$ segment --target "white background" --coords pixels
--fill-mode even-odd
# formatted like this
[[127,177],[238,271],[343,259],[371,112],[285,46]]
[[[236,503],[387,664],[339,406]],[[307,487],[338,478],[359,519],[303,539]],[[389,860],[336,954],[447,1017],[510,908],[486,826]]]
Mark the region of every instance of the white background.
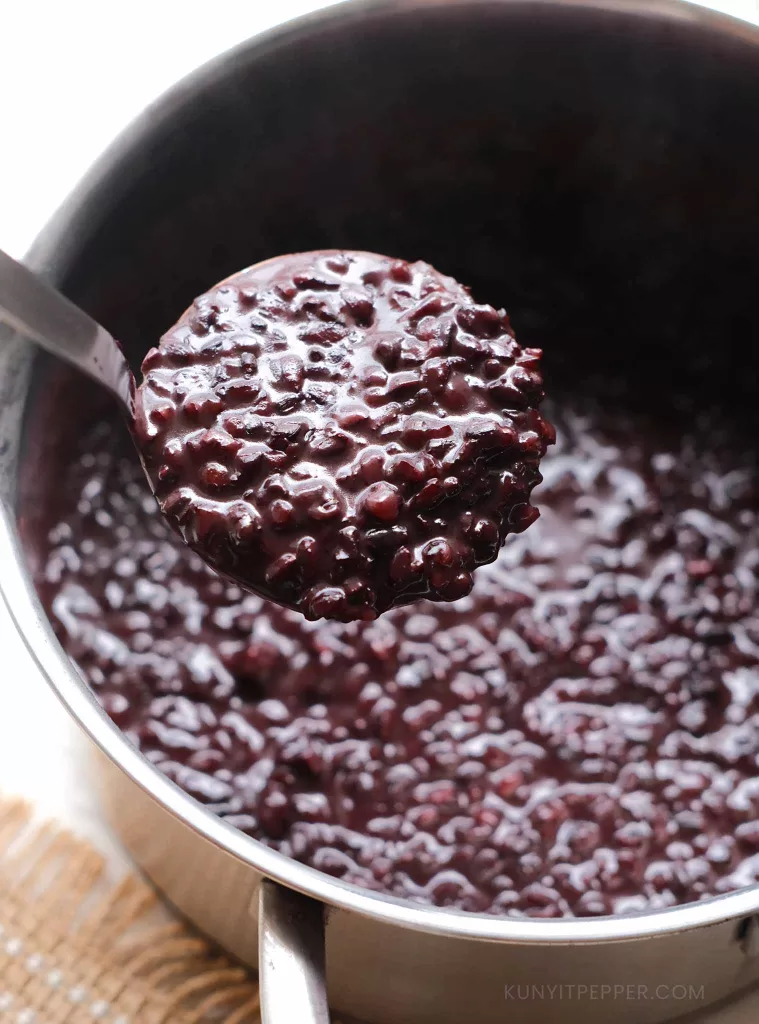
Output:
[[[47,219],[106,145],[134,117],[173,82],[219,52],[280,21],[329,4],[329,0],[183,0],[129,0],[125,3],[103,0],[0,0],[0,247],[20,258]],[[110,852],[116,864],[120,859],[98,822],[81,779],[76,732],[37,674],[0,602],[0,792],[23,793],[34,800],[41,813],[62,817]],[[759,0],[714,0],[706,5],[759,22]],[[757,1020],[755,1004],[719,1017],[720,1024]]]

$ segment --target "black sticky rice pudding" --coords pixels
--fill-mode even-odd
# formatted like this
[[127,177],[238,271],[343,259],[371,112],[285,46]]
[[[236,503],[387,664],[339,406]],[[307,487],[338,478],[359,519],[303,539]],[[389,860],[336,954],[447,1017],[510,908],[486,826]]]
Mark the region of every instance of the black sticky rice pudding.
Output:
[[420,599],[452,601],[471,592],[475,567],[493,560],[507,535],[525,530],[539,513],[529,502],[541,459],[556,435],[537,409],[544,396],[539,350],[519,347],[504,311],[476,303],[467,289],[428,265],[362,252],[324,250],[275,257],[229,277],[202,295],[146,356],[135,403],[135,437],[161,509],[187,543],[228,579],[313,619],[370,620],[386,609]]
[[597,915],[671,906],[759,881],[759,702],[757,582],[759,571],[759,471],[748,425],[708,393],[660,395],[655,376],[629,378],[573,376],[571,360],[554,366],[547,416],[557,425],[558,442],[543,462],[544,483],[535,494],[543,515],[529,530],[508,540],[496,563],[478,569],[472,593],[454,604],[419,603],[391,610],[373,622],[312,622],[223,581],[183,544],[159,514],[127,435],[111,418],[80,416],[78,452],[59,471],[55,498],[49,498],[37,582],[56,632],[111,717],[163,772],[226,820],[278,850],[349,882],[434,905],[533,916]]

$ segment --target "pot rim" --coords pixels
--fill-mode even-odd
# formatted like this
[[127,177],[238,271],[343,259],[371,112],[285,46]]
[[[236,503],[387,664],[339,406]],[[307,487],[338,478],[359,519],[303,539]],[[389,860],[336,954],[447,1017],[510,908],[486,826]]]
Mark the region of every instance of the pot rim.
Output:
[[[3,508],[0,517],[0,564],[4,565],[0,589],[16,626],[38,668],[62,703],[101,751],[150,796],[201,837],[266,876],[332,906],[383,922],[442,936],[531,945],[558,945],[632,940],[717,924],[759,912],[759,885],[695,903],[633,915],[578,919],[542,920],[499,917],[420,905],[397,897],[375,893],[331,877],[267,847],[228,824],[187,795],[138,752],[102,710],[58,642],[35,591],[15,527],[15,516]],[[248,60],[250,53],[265,53],[287,45],[321,25],[436,6],[464,7],[527,3],[652,17],[694,24],[753,42],[759,48],[759,25],[699,5],[697,0],[351,0],[328,6],[257,35],[207,62],[171,87],[119,134],[44,228],[27,255],[27,264],[55,280],[61,280],[75,250],[73,240],[92,231],[92,209],[119,190],[114,187],[128,160],[137,157],[147,138],[209,85],[227,74],[230,65]]]

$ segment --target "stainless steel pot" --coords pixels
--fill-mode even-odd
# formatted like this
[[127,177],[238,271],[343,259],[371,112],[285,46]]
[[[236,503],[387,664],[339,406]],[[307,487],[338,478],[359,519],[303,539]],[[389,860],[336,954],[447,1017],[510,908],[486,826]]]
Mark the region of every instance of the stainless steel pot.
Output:
[[[588,335],[613,335],[616,344],[593,350],[614,361],[633,340],[638,359],[656,358],[661,373],[677,372],[679,348],[720,329],[730,359],[754,327],[753,288],[759,272],[759,207],[755,192],[759,150],[759,30],[676,0],[398,0],[342,5],[253,40],[197,72],[156,104],[111,148],[37,242],[28,260],[122,337],[134,360],[205,284],[269,254],[330,244],[423,256],[508,303],[523,336],[550,344],[568,333],[580,353]],[[18,539],[17,525],[33,514],[33,501],[21,484],[30,460],[26,442],[55,367],[15,341],[0,350],[1,583],[10,611],[40,669],[98,751],[97,781],[107,817],[146,874],[197,926],[248,964],[260,964],[265,1022],[325,1021],[324,943],[329,1001],[335,1010],[375,1024],[442,1024],[549,1021],[660,1021],[722,998],[759,979],[759,887],[657,913],[615,918],[548,921],[488,917],[433,909],[357,889],[285,858],[226,825],[173,785],[137,752],[103,714],[56,641],[31,583],[32,550]],[[758,357],[741,349],[745,381],[755,381]],[[708,365],[711,388],[720,388],[720,365]]]

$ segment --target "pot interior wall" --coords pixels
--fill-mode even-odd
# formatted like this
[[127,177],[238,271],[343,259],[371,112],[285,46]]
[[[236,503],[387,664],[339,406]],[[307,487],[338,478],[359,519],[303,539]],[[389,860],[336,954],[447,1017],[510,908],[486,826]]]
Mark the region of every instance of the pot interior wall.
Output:
[[477,299],[507,306],[522,341],[546,346],[549,372],[559,361],[578,370],[580,379],[606,363],[644,377],[645,390],[681,379],[687,367],[713,390],[723,386],[753,394],[756,382],[754,291],[759,269],[759,205],[755,169],[759,164],[759,53],[747,43],[672,19],[584,10],[570,5],[477,2],[404,11],[349,12],[310,33],[300,29],[261,49],[243,49],[214,75],[206,90],[153,130],[108,185],[108,199],[80,218],[64,283],[66,290],[115,332],[137,366],[140,357],[197,293],[222,276],[272,254],[325,246],[345,246],[425,259],[470,284]]

